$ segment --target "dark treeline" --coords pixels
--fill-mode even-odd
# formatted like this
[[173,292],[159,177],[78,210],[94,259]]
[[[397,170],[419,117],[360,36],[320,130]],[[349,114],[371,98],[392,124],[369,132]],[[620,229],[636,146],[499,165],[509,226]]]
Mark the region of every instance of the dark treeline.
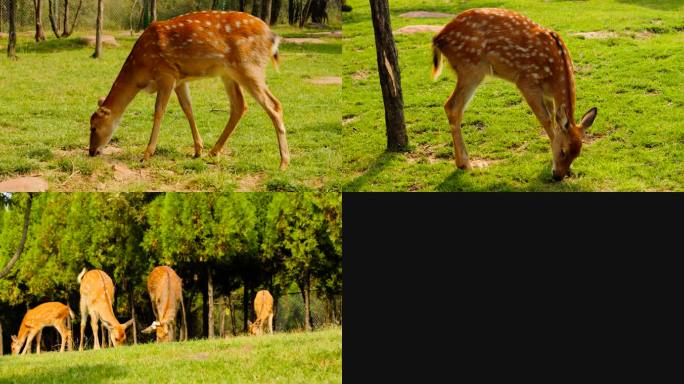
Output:
[[[78,316],[79,288],[76,278],[82,268],[102,269],[112,277],[116,288],[114,312],[122,322],[135,314],[138,331],[154,319],[146,286],[147,275],[156,265],[170,265],[183,280],[184,299],[188,307],[189,337],[211,337],[219,323],[219,316],[211,311],[217,299],[236,291],[244,292],[242,308],[251,308],[254,294],[260,289],[268,289],[276,300],[288,291],[297,290],[306,304],[310,302],[312,291],[323,300],[335,300],[342,290],[341,194],[288,193],[220,194],[216,193],[166,194],[144,193],[44,193],[32,195],[28,229],[24,248],[17,262],[0,282],[0,321],[5,351],[9,351],[9,334],[15,334],[27,309],[48,301],[67,302]],[[0,271],[4,268],[20,246],[29,194],[14,194],[0,199]],[[243,318],[230,320],[244,328],[248,319],[254,320],[251,311],[244,311]],[[307,305],[305,327],[311,329]],[[138,339],[151,340],[138,334]]]

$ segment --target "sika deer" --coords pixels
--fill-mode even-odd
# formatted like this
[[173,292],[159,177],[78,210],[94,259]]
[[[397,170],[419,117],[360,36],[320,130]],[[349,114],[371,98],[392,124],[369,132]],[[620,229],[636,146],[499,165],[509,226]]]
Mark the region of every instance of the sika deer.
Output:
[[90,156],[96,156],[110,140],[127,106],[141,89],[152,93],[157,92],[153,127],[149,143],[142,159],[147,160],[154,154],[161,123],[170,95],[174,90],[189,122],[193,137],[195,157],[199,157],[203,148],[203,143],[194,121],[188,85],[189,81],[209,77],[221,77],[230,100],[231,107],[230,118],[222,134],[212,149],[209,155],[217,155],[247,109],[242,89],[246,89],[266,111],[275,126],[281,157],[280,169],[285,169],[289,163],[289,154],[281,104],[269,90],[265,81],[265,69],[270,59],[277,66],[279,58],[278,51],[280,39],[263,21],[246,13],[232,12],[206,11],[189,13],[166,21],[154,22],[145,30],[135,44],[107,97],[99,101],[99,107],[90,119]]
[[111,278],[104,272],[100,270],[92,270],[86,271],[85,267],[78,276],[77,281],[80,285],[80,311],[81,319],[79,351],[83,350],[85,325],[89,314],[94,340],[94,349],[100,349],[98,337],[98,320],[101,320],[102,324],[109,332],[110,340],[115,347],[123,343],[126,338],[125,330],[133,323],[132,319],[121,325],[114,315],[112,307],[114,296],[114,287]]
[[181,332],[180,340],[187,340],[187,326],[184,306],[182,298],[182,281],[175,272],[174,270],[166,266],[160,266],[153,269],[148,278],[147,283],[148,289],[152,303],[152,308],[156,318],[149,327],[141,331],[143,333],[149,333],[156,332],[157,342],[174,341],[176,317],[179,301],[182,311],[183,321],[183,325]]
[[30,352],[32,342],[35,336],[37,353],[40,354],[40,341],[43,327],[54,326],[61,336],[61,345],[60,352],[64,351],[66,345],[68,350],[73,350],[71,326],[71,320],[75,318],[74,314],[68,306],[58,302],[49,302],[36,306],[35,308],[28,310],[23,319],[17,336],[13,335],[12,338],[11,350],[13,355],[19,354],[24,344],[23,354]]
[[250,334],[260,336],[266,329],[269,333],[273,333],[273,298],[267,290],[262,290],[257,292],[254,301],[254,306],[256,317],[257,317],[254,323],[248,320],[248,329]]
[[443,54],[457,74],[458,79],[456,89],[444,106],[451,126],[456,164],[460,169],[470,169],[470,164],[460,129],[463,113],[479,85],[486,75],[493,75],[515,83],[550,138],[553,157],[553,179],[560,180],[569,173],[571,163],[580,153],[584,131],[592,125],[597,113],[597,108],[591,108],[577,125],[574,119],[575,97],[575,86],[572,60],[565,44],[558,34],[542,27],[526,17],[512,11],[491,8],[487,9],[472,9],[459,14],[433,38],[433,80],[441,73]]

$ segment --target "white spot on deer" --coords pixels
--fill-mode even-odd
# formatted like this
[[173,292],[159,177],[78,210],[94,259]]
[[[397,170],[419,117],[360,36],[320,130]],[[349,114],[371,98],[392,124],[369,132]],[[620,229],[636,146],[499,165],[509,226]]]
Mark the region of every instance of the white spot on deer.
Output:
[[241,23],[240,21],[236,21],[235,25],[236,29],[239,29],[241,24]]
[[193,40],[192,39],[188,39],[184,42],[187,44],[192,44],[193,42]]
[[212,24],[211,22],[207,20],[206,22],[205,20],[205,25],[209,27],[213,25]]
[[224,27],[224,28],[227,33],[231,33],[232,29],[230,25],[228,24],[227,23]]

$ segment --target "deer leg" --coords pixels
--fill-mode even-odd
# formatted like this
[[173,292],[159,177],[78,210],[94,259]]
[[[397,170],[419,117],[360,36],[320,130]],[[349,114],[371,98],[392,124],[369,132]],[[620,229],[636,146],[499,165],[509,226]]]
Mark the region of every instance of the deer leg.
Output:
[[282,105],[276,97],[271,93],[266,85],[262,80],[257,82],[252,82],[252,86],[248,87],[251,94],[267,113],[271,119],[275,128],[277,136],[281,158],[280,169],[285,170],[289,164],[290,160],[289,150],[286,135],[286,131],[283,119],[283,114]]
[[42,329],[38,331],[38,332],[36,335],[36,353],[39,354],[40,354],[41,350],[41,343],[42,333]]
[[67,341],[68,335],[68,331],[64,324],[60,323],[56,323],[58,324],[55,324],[55,328],[56,328],[61,337],[61,344],[60,353],[64,351]]
[[189,122],[193,139],[195,152],[194,157],[196,158],[200,157],[203,147],[203,142],[200,135],[194,120],[191,101],[188,83],[182,83],[175,88],[175,91],[182,109]]
[[458,168],[466,170],[471,168],[461,131],[461,125],[463,114],[474,94],[477,88],[485,76],[485,71],[459,71],[458,74],[457,86],[455,90],[444,106],[451,128],[454,148],[455,160]]
[[90,322],[93,334],[94,340],[94,349],[98,350],[100,349],[100,345],[98,337],[98,317],[92,313],[90,315]]
[[242,116],[247,112],[247,108],[242,90],[239,84],[230,78],[228,77],[222,77],[223,83],[230,100],[230,118],[222,134],[210,152],[210,155],[215,156],[220,153],[227,140],[234,130]]
[[269,316],[268,320],[269,332],[270,333],[272,334],[273,332],[273,314],[272,312]]
[[149,143],[143,155],[143,161],[149,160],[150,156],[152,156],[156,149],[158,135],[160,130],[161,122],[165,112],[171,93],[175,86],[175,80],[171,77],[166,77],[157,79],[158,88],[156,101],[153,127]]
[[31,331],[30,331],[27,337],[25,345],[22,354],[25,355],[31,351],[32,342],[37,333],[37,331],[33,330]]
[[85,301],[82,298],[79,305],[80,309],[80,315],[81,319],[80,330],[79,351],[83,350],[84,339],[84,335],[86,324],[88,313],[87,314],[87,309]]
[[106,340],[107,340],[105,333],[105,328],[103,325],[100,329],[101,338],[102,342],[102,348],[106,348],[107,346]]
[[550,139],[553,140],[554,137],[552,116],[544,99],[544,94],[542,89],[537,86],[529,86],[519,82],[517,85],[531,109],[543,127]]

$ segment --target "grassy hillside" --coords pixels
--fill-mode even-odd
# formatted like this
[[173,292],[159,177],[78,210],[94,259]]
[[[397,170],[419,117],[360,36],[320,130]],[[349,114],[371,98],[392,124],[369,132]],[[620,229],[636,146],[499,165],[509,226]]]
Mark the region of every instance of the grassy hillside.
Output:
[[470,157],[488,166],[468,172],[457,170],[454,164],[451,133],[443,106],[457,84],[453,72],[446,69],[438,81],[431,82],[431,40],[435,33],[395,35],[399,57],[410,149],[408,153],[392,154],[385,152],[386,144],[382,98],[378,80],[373,31],[368,0],[350,0],[354,11],[345,14],[343,61],[343,143],[346,171],[352,177],[343,190],[352,191],[390,190],[399,191],[624,191],[681,190],[684,186],[684,51],[684,1],[612,0],[569,1],[507,0],[448,1],[444,0],[391,0],[392,29],[418,24],[445,25],[451,18],[404,18],[399,15],[412,11],[427,11],[457,14],[471,7],[501,7],[519,11],[544,26],[557,31],[563,36],[576,65],[577,106],[576,115],[578,119],[591,107],[597,106],[599,113],[579,157],[573,164],[574,176],[559,183],[551,180],[551,152],[548,138],[513,84],[500,79],[487,78],[477,92],[464,116],[462,132]]
[[27,356],[0,356],[0,382],[21,383],[120,383],[265,383],[342,383],[342,332],[341,327],[309,333],[276,334],[272,336],[254,337],[244,336],[220,340],[199,340],[168,344],[149,344],[94,351],[59,353],[53,352]]

